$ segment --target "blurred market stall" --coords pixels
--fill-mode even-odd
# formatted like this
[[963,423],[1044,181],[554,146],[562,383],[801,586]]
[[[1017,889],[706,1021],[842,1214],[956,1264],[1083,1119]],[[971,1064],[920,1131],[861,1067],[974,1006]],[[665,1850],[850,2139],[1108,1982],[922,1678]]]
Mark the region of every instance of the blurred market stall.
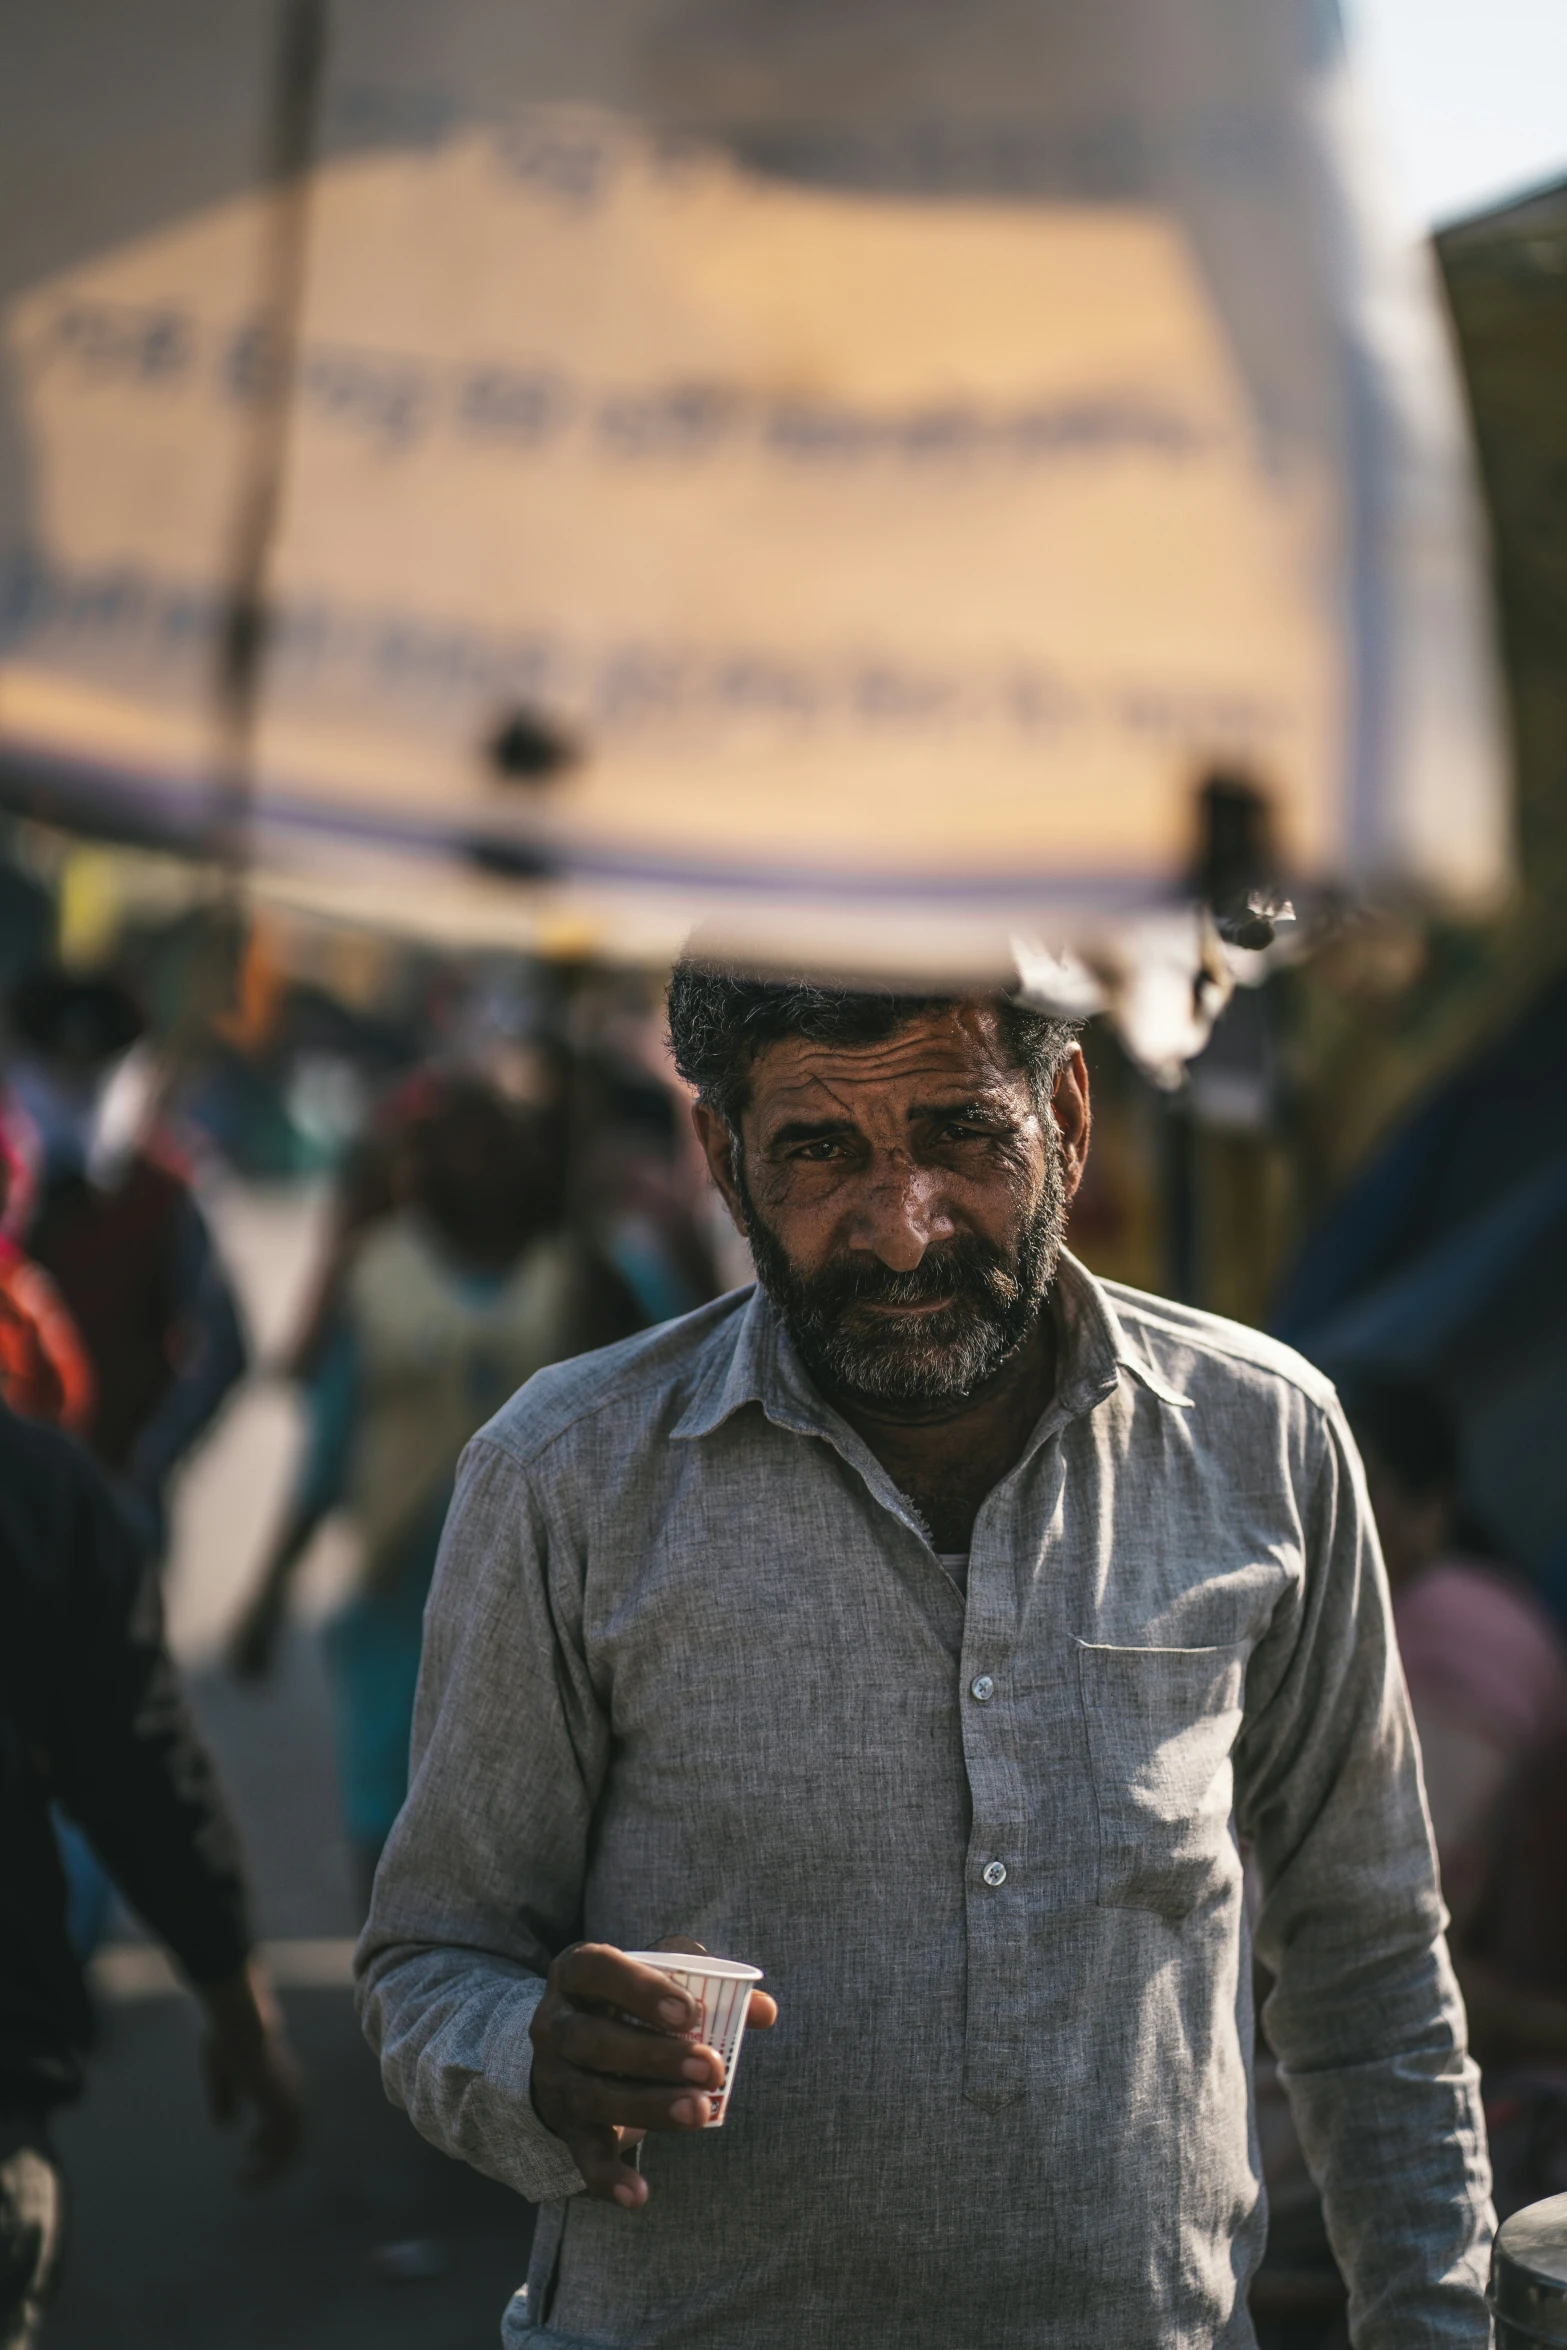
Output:
[[1372,1368],[1426,1377],[1451,1408],[1464,1439],[1467,1501],[1567,1613],[1567,1471],[1554,1440],[1567,1384],[1562,1285],[1567,1204],[1567,1067],[1564,1062],[1567,812],[1567,182],[1452,225],[1436,241],[1459,335],[1491,517],[1503,652],[1515,746],[1521,889],[1506,923],[1468,934],[1410,930],[1381,942],[1394,956],[1391,986],[1367,987],[1371,955],[1361,954],[1361,984],[1332,1005],[1333,952],[1314,974],[1311,1099],[1302,1103],[1300,1145],[1322,1213],[1277,1303],[1274,1326],[1343,1379]]
[[0,476],[0,787],[11,807],[248,864],[262,892],[451,939],[545,943],[656,963],[697,923],[730,952],[857,971],[993,971],[1023,939],[1036,989],[1076,1005],[1109,999],[1141,1060],[1166,1069],[1196,1048],[1233,975],[1193,912],[1201,896],[1244,939],[1257,904],[1326,888],[1383,889],[1473,908],[1506,882],[1507,826],[1465,437],[1426,267],[1383,234],[1337,38],[1320,9],[990,0],[962,12],[865,0],[777,11],[750,0],[621,0],[592,12],[458,0],[435,16],[398,0],[157,0],[129,19],[86,1],[67,15],[32,6],[9,29]]

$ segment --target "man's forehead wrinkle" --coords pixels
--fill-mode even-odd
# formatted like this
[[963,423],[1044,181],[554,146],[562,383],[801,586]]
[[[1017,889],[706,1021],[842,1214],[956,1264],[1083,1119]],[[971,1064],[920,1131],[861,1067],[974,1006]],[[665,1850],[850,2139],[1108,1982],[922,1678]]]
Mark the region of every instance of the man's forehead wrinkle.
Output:
[[813,1081],[851,1085],[921,1082],[949,1093],[963,1093],[983,1088],[994,1089],[1008,1074],[998,1064],[971,1056],[927,1051],[919,1054],[853,1054],[823,1049],[819,1055],[801,1061],[797,1083]]
[[992,1050],[966,1040],[899,1035],[872,1045],[850,1047],[790,1039],[773,1048],[756,1069],[757,1092],[782,1098],[808,1090],[919,1084],[948,1098],[1005,1092],[1023,1072],[1011,1070]]
[[814,1074],[780,1087],[769,1101],[768,1108],[779,1116],[790,1115],[797,1119],[824,1120],[835,1110],[844,1122],[853,1123],[856,1117],[851,1091],[847,1093],[842,1089],[842,1080],[836,1081],[824,1075]]
[[968,1110],[1009,1113],[1015,1108],[1014,1090],[1003,1073],[916,1066],[894,1072],[843,1068],[808,1070],[769,1089],[760,1107],[769,1124],[801,1121],[822,1122],[834,1116],[852,1124],[879,1110],[900,1116],[959,1115]]
[[1011,1088],[998,1086],[939,1091],[916,1099],[909,1104],[909,1115],[959,1120],[971,1118],[981,1120],[1011,1116],[1017,1108],[1016,1097]]

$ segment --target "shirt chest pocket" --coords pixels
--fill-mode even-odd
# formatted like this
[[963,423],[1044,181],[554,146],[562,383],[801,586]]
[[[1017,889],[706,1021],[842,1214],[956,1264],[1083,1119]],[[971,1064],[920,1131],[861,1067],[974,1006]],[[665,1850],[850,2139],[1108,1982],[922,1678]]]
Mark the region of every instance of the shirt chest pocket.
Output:
[[1176,1921],[1240,1871],[1230,1826],[1233,1797],[1232,1748],[1241,1726],[1247,1644],[1193,1649],[1112,1646],[1078,1643],[1079,1677],[1098,1819],[1098,1902],[1107,1906],[1147,1908]]

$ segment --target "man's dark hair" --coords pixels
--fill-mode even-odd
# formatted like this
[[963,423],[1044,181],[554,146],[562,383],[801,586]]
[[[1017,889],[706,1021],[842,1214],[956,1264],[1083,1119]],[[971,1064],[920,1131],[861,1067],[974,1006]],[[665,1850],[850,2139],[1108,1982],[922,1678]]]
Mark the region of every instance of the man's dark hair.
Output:
[[[768,1044],[793,1036],[832,1046],[852,1047],[880,1042],[926,1012],[947,1009],[965,997],[944,993],[919,994],[840,988],[803,981],[756,979],[692,957],[683,957],[672,972],[668,1001],[670,1041],[678,1071],[733,1129],[749,1100],[751,1064]],[[1075,1024],[1031,1008],[997,990],[1002,1037],[1017,1066],[1027,1074],[1038,1107],[1046,1106],[1062,1061],[1076,1034]]]

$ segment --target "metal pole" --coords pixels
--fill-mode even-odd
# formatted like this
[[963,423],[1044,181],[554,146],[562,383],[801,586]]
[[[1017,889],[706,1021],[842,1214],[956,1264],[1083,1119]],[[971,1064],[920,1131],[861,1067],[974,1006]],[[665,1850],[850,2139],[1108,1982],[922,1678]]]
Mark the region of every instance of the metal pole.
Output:
[[308,254],[313,171],[327,43],[329,0],[281,0],[274,70],[266,119],[261,176],[263,241],[249,412],[217,641],[214,676],[215,740],[206,846],[214,875],[203,948],[186,1000],[185,1045],[192,1046],[228,997],[249,851],[257,740],[271,624],[269,578],[283,502]]
[[263,167],[264,244],[258,317],[258,357],[217,655],[218,748],[213,797],[215,846],[220,863],[233,875],[243,862],[261,689],[269,625],[267,579],[281,510],[307,259],[314,154],[327,37],[327,0],[283,0]]

